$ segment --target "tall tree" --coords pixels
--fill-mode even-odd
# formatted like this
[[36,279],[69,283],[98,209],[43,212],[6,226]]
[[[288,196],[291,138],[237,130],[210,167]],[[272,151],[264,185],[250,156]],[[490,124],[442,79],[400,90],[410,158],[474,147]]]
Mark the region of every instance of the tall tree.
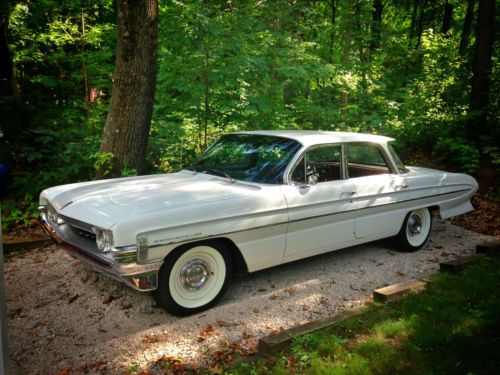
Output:
[[[158,0],[117,0],[118,16],[117,24],[118,28],[117,46],[114,79],[111,103],[101,142],[100,152],[103,156],[104,162],[99,169],[97,174],[99,178],[119,176],[124,169],[135,170],[140,174],[145,172],[146,166],[146,152],[151,121],[156,78],[157,54]],[[112,156],[111,161],[105,156]]]
[[10,83],[11,90],[14,100],[16,109],[20,122],[25,130],[29,124],[29,119],[28,114],[22,94],[20,85],[18,81],[16,72],[9,46],[7,35],[7,31],[9,26],[10,6],[9,1],[3,1],[0,5],[0,81],[4,80]]
[[[349,20],[346,25],[346,30],[344,35],[342,57],[342,65],[344,70],[347,71],[350,58],[352,40],[353,38],[352,32],[353,24],[352,20],[355,16],[353,11],[352,6],[348,6],[346,10],[347,18]],[[341,117],[345,117],[347,113],[348,99],[348,92],[349,86],[345,76],[343,78],[344,82],[340,91],[340,113]]]
[[473,68],[473,74],[471,87],[470,108],[470,118],[468,126],[471,137],[477,140],[481,134],[487,134],[488,129],[487,125],[486,110],[489,99],[489,85],[490,81],[489,76],[491,71],[494,33],[495,0],[479,0],[478,12],[477,17],[475,54]]
[[415,35],[417,18],[417,14],[420,3],[420,1],[418,0],[413,0],[413,9],[411,18],[410,31],[409,36],[411,41]]
[[336,14],[336,10],[337,4],[336,6],[335,0],[330,0],[331,16],[330,20],[331,26],[330,36],[329,51],[328,59],[329,63],[333,63],[333,52],[334,44],[335,32]]
[[427,0],[422,0],[422,2],[420,5],[420,11],[418,23],[417,36],[417,42],[414,48],[418,48],[420,44],[424,27],[425,12],[425,8],[427,3]]
[[447,0],[446,1],[444,7],[443,17],[441,31],[445,35],[450,29],[452,25],[453,19],[453,12],[454,6]]
[[370,50],[373,51],[380,49],[380,39],[382,24],[382,19],[383,5],[382,0],[374,0],[373,3],[372,19],[371,30],[371,35]]
[[469,37],[471,32],[474,13],[475,0],[468,0],[467,3],[466,13],[464,18],[460,44],[459,51],[460,55],[464,55],[468,45],[469,41]]

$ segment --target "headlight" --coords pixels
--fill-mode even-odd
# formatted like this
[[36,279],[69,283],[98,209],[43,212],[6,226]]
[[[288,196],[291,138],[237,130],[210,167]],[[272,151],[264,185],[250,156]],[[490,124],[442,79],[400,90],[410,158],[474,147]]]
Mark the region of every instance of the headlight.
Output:
[[98,249],[104,252],[109,252],[111,249],[113,245],[113,239],[112,234],[111,232],[99,229],[95,229],[96,237],[96,242]]
[[47,216],[48,218],[52,223],[60,225],[60,224],[64,224],[66,222],[61,218],[60,218],[58,214],[55,210],[51,205],[47,205]]

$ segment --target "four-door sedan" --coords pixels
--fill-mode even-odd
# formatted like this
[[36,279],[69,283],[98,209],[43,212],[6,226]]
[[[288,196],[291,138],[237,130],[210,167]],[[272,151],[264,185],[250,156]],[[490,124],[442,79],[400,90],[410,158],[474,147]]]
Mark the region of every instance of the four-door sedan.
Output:
[[44,190],[40,196],[40,211],[46,230],[69,254],[96,270],[113,277],[140,291],[154,291],[158,303],[171,313],[180,316],[195,313],[216,304],[223,294],[233,273],[237,271],[251,272],[342,248],[392,236],[402,251],[415,251],[424,245],[430,233],[432,221],[431,211],[437,210],[443,219],[473,210],[470,199],[478,189],[476,181],[468,175],[404,166],[390,145],[391,138],[365,134],[311,131],[259,131],[235,133],[224,136],[204,152],[195,164],[177,173],[113,179],[58,186]]

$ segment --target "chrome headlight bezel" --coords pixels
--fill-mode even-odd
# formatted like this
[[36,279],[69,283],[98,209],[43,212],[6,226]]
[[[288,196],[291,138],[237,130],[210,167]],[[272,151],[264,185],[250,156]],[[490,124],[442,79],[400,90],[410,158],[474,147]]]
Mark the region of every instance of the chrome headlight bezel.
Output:
[[105,230],[99,228],[95,228],[94,231],[96,235],[96,244],[98,249],[105,253],[111,251],[113,247],[113,236],[111,231]]
[[65,223],[65,220],[61,218],[55,209],[49,204],[47,204],[46,209],[46,216],[51,223],[55,224],[60,225]]

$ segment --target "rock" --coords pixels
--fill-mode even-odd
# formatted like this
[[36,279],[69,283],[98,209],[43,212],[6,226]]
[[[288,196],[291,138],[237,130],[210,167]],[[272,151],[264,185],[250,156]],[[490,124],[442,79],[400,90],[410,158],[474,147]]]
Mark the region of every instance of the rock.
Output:
[[115,298],[112,294],[108,294],[104,296],[101,301],[102,301],[103,304],[107,304],[113,301]]

